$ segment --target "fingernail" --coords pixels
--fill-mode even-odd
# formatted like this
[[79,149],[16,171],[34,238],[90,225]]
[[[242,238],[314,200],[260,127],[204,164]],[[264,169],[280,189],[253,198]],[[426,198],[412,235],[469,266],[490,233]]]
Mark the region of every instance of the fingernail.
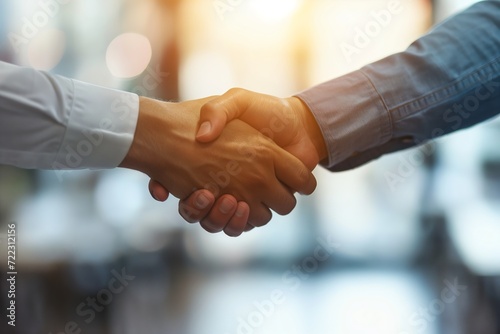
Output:
[[195,205],[197,208],[198,209],[203,209],[207,208],[207,207],[210,202],[209,198],[205,195],[203,194],[201,194],[197,196],[195,200]]
[[244,216],[246,209],[245,211],[245,207],[241,206],[238,206],[237,211],[236,209],[235,215],[240,218]]
[[197,136],[203,136],[207,134],[211,131],[212,127],[210,122],[206,121],[202,123],[198,131]]
[[234,202],[226,198],[221,202],[221,204],[219,210],[220,212],[224,214],[228,214],[234,207]]

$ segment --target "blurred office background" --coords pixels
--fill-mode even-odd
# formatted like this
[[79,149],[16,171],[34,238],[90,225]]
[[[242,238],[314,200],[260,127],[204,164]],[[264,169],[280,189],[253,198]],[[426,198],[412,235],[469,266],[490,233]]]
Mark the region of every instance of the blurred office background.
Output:
[[[1,301],[0,333],[172,333],[179,334],[358,333],[382,334],[500,333],[500,120],[494,120],[420,148],[387,156],[354,171],[334,174],[317,167],[318,189],[313,196],[299,198],[298,208],[288,217],[276,216],[269,225],[234,240],[223,235],[209,235],[198,226],[185,223],[177,213],[177,200],[171,198],[165,203],[156,203],[147,192],[147,176],[125,170],[67,172],[61,175],[50,171],[28,171],[0,165]],[[467,0],[400,0],[390,5],[390,0],[67,0],[0,0],[0,59],[107,86],[163,99],[184,100],[219,94],[234,86],[285,97],[403,49],[432,26],[476,1]],[[17,223],[17,327],[7,326],[6,243],[7,223]],[[341,50],[348,44],[354,46],[357,32],[372,28],[368,42],[352,54]],[[382,25],[372,14],[398,7]]]

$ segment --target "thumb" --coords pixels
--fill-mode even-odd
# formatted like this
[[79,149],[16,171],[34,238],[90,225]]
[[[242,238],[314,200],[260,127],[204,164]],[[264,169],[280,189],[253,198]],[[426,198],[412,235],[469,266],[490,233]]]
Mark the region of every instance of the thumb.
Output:
[[232,89],[223,95],[208,102],[201,107],[200,114],[199,128],[196,137],[199,142],[205,142],[205,143],[213,141],[219,137],[227,123],[241,116],[247,108],[246,104],[246,99],[240,97],[240,93],[244,91],[240,89]]

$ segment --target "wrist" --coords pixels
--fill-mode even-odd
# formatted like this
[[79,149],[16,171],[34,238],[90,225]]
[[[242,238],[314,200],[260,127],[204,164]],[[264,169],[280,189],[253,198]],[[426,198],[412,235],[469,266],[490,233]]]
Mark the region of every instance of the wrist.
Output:
[[321,129],[318,124],[313,114],[307,105],[299,98],[294,96],[294,97],[289,98],[289,101],[292,106],[293,110],[299,115],[305,130],[317,152],[320,162],[328,158],[328,152],[327,148]]
[[119,167],[137,170],[145,173],[149,175],[151,164],[149,160],[152,157],[151,148],[154,143],[154,130],[159,124],[163,124],[164,117],[160,109],[160,102],[149,98],[141,97],[139,99],[139,114],[133,141],[127,154]]

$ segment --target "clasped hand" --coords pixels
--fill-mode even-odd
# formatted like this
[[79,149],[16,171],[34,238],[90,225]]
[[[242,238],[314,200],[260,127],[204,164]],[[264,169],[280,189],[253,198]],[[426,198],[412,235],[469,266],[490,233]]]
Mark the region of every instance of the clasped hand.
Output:
[[131,149],[121,166],[142,171],[151,177],[149,188],[153,197],[160,201],[166,200],[169,192],[180,199],[179,212],[185,220],[192,223],[199,222],[204,229],[212,233],[223,231],[230,236],[238,236],[244,231],[267,224],[272,216],[271,209],[281,215],[288,214],[297,205],[293,193],[311,194],[317,185],[311,171],[326,155],[326,148],[316,121],[302,101],[295,97],[283,99],[239,89],[232,89],[222,96],[178,103],[168,103],[142,98],[137,129]]

